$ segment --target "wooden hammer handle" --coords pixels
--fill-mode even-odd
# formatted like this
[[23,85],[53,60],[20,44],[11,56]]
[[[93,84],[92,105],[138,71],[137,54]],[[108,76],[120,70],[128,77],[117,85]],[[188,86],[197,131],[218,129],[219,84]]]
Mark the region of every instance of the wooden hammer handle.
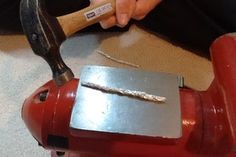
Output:
[[57,19],[62,28],[64,32],[67,37],[84,28],[91,25],[96,23],[103,19],[112,15],[115,13],[115,0],[106,0],[100,4],[92,5],[79,11],[69,14],[63,16],[57,17]]

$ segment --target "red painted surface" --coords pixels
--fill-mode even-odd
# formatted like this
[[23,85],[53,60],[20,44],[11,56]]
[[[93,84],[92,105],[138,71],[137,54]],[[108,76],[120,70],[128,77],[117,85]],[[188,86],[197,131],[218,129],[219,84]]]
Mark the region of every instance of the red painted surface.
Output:
[[[38,142],[46,148],[52,150],[52,157],[56,157],[55,151],[61,151],[66,152],[65,157],[105,157],[103,156],[115,157],[119,156],[126,157],[171,157],[175,156],[188,157],[236,157],[236,93],[236,35],[228,34],[216,40],[211,47],[212,60],[215,72],[215,78],[207,91],[200,92],[185,88],[180,90],[180,94],[182,115],[182,137],[178,139],[155,138],[149,139],[141,137],[114,135],[110,138],[106,139],[98,139],[96,136],[90,139],[77,136],[69,127],[70,116],[75,98],[77,85],[79,80],[75,79],[71,81],[64,86],[59,88],[51,81],[40,88],[30,97],[25,102],[22,111],[22,117],[33,136],[38,140]],[[48,145],[48,135],[63,137],[68,138],[68,148],[61,149],[56,146],[52,146]],[[49,91],[46,101],[42,102],[38,101],[38,94],[45,90]],[[110,137],[109,134],[103,136]]]

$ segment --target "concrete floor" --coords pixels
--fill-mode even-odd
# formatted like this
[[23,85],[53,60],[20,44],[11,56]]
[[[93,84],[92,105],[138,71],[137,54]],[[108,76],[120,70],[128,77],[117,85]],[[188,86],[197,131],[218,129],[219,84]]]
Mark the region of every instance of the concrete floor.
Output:
[[[195,89],[206,90],[213,78],[213,72],[211,62],[179,47],[173,45],[133,25],[129,31],[124,33],[109,33],[87,34],[78,34],[70,38],[62,45],[61,52],[65,61],[74,72],[77,78],[80,74],[80,70],[83,65],[103,65],[127,68],[131,67],[114,62],[97,53],[96,50],[100,50],[116,58],[139,65],[142,70],[156,71],[172,73],[181,75],[185,77],[186,85]],[[47,64],[39,57],[34,55],[26,39],[23,35],[5,35],[0,37],[0,141],[0,156],[5,157],[12,157],[16,156],[27,157],[44,157],[49,156],[49,152],[39,147],[28,131],[21,119],[21,107],[24,99],[40,86],[51,79],[51,72]]]

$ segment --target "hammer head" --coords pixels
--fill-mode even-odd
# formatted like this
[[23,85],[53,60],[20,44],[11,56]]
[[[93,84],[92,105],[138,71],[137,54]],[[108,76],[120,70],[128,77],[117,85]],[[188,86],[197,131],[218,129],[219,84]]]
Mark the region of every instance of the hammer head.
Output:
[[56,18],[49,15],[46,8],[45,4],[45,0],[22,0],[20,8],[20,15],[21,19],[22,27],[27,38],[35,54],[41,56],[49,65],[52,71],[53,78],[58,86],[60,86],[71,80],[74,76],[72,72],[68,66],[64,62],[61,57],[60,52],[60,47],[62,43],[66,38],[66,37],[61,27]]

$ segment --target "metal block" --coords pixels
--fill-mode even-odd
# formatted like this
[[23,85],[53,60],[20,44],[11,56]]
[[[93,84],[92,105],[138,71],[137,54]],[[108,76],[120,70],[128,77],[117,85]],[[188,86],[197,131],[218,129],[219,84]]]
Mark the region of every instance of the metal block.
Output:
[[[100,132],[142,136],[152,137],[173,138],[180,138],[182,134],[181,116],[179,92],[179,87],[178,76],[170,74],[152,72],[130,69],[121,69],[108,67],[94,66],[87,66],[82,69],[79,87],[78,86],[77,94],[71,117],[70,126],[73,129]],[[134,97],[125,96],[113,93],[109,93],[94,89],[82,86],[80,82],[89,82],[98,84],[104,86],[146,92],[155,95],[164,96],[167,100],[163,103],[159,103],[142,100]]]

